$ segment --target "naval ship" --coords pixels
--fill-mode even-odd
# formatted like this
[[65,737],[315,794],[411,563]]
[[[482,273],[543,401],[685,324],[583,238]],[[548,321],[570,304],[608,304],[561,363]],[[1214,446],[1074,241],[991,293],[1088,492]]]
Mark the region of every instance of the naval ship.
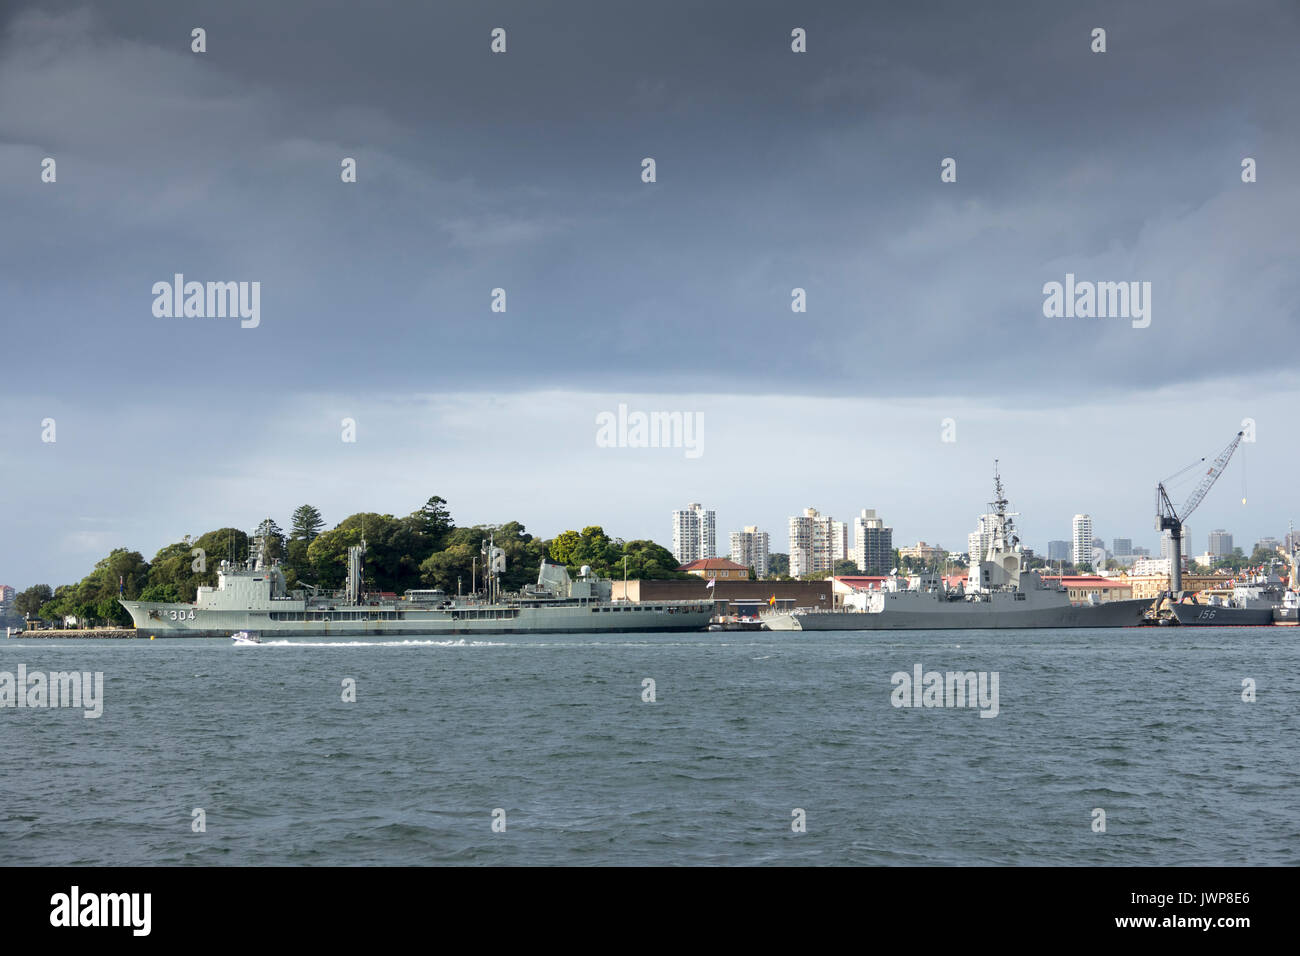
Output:
[[1277,614],[1285,609],[1288,594],[1283,581],[1277,575],[1257,574],[1247,581],[1234,585],[1231,596],[1211,595],[1204,604],[1193,595],[1169,606],[1172,616],[1171,623],[1187,626],[1256,626],[1271,625],[1277,620],[1285,621],[1285,614]]
[[711,599],[635,603],[611,600],[612,584],[584,566],[575,581],[564,565],[542,561],[537,582],[516,593],[502,593],[495,574],[505,569],[502,549],[492,548],[492,572],[485,596],[450,597],[439,589],[407,591],[404,597],[383,599],[361,592],[361,567],[365,544],[349,547],[346,589],[329,595],[311,587],[289,591],[278,562],[267,562],[264,539],[254,538],[255,551],[247,562],[221,561],[215,587],[200,587],[193,604],[120,600],[142,637],[227,637],[238,631],[270,637],[393,637],[533,633],[590,633],[704,630],[715,610]]
[[937,572],[911,576],[904,587],[897,574],[891,575],[880,591],[860,591],[845,598],[845,609],[836,611],[796,610],[763,617],[770,630],[992,629],[1015,628],[1084,628],[1140,626],[1151,601],[1146,599],[1073,604],[1066,588],[1043,581],[1039,573],[1023,569],[1023,554],[999,474],[995,474],[995,500],[989,504],[992,512],[983,516],[984,527],[990,534],[989,547],[964,584],[951,588]]

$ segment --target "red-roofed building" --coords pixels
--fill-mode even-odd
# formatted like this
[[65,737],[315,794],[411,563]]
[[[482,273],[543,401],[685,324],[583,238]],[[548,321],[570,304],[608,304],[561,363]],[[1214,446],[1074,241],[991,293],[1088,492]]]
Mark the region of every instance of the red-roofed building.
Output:
[[846,593],[857,590],[877,590],[881,588],[884,582],[888,580],[888,576],[882,575],[842,575],[831,578],[837,594]]
[[749,568],[725,558],[707,558],[698,560],[679,566],[678,570],[684,572],[708,579],[729,580],[749,580]]

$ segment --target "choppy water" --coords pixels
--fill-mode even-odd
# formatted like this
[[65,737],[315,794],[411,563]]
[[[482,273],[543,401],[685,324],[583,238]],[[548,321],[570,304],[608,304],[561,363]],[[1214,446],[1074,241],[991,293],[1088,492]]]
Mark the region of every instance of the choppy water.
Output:
[[[86,720],[78,710],[0,709],[0,864],[1300,864],[1300,755],[1297,683],[1300,631],[1286,628],[936,633],[747,633],[378,641],[305,640],[245,648],[214,640],[107,642],[0,641],[0,671],[103,671],[104,716]],[[891,706],[891,674],[924,669],[999,672],[999,715],[989,720],[970,709],[901,709]],[[795,807],[805,810],[807,833],[791,832]],[[1256,681],[1257,701],[1242,702],[1242,679]],[[206,812],[206,833],[191,832],[193,809]],[[356,680],[356,703],[342,701],[343,679]],[[1092,832],[1094,807],[1106,812],[1106,833]],[[655,680],[656,703],[642,702],[644,678]],[[491,829],[495,808],[505,810],[506,832]]]

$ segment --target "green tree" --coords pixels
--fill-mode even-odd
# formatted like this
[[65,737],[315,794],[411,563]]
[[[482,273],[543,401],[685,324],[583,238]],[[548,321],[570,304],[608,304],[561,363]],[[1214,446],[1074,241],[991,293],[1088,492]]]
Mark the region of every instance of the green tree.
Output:
[[320,512],[313,506],[305,504],[294,510],[291,520],[290,539],[303,541],[309,544],[319,535],[325,524]]
[[502,525],[484,525],[450,529],[444,537],[444,547],[421,561],[420,573],[423,583],[455,593],[458,577],[462,579],[462,588],[468,592],[472,586],[482,589],[485,560],[484,543],[490,539],[505,553],[506,569],[499,577],[503,591],[517,591],[525,584],[535,581],[540,563],[548,555],[546,543],[527,533],[523,524],[512,520]]
[[441,547],[444,537],[455,527],[445,499],[436,495],[429,498],[423,506],[411,516],[416,521],[419,531],[428,538],[431,550],[436,550]]
[[172,583],[152,584],[144,588],[140,595],[140,601],[167,603],[178,603],[184,600],[177,585]]
[[106,624],[129,626],[131,622],[130,616],[118,601],[119,595],[129,599],[137,599],[148,580],[149,565],[139,553],[119,548],[100,560],[89,574],[75,585],[60,586],[38,612],[43,619],[56,620],[68,615],[76,615],[79,623],[86,625]]
[[[193,602],[199,585],[213,586],[216,581],[216,567],[206,568],[206,556],[203,561],[204,570],[195,570],[195,565],[199,564],[199,556],[192,554],[193,549],[199,546],[195,542],[184,541],[165,546],[158,551],[150,565],[147,587],[142,591],[141,600],[156,601],[174,601]],[[159,594],[175,595],[171,597],[149,596]]]
[[424,583],[432,587],[441,588],[451,594],[457,593],[458,583],[464,592],[468,592],[472,586],[481,587],[482,581],[476,574],[473,585],[471,579],[472,569],[480,551],[479,547],[462,542],[450,546],[426,558],[420,565],[420,571]]
[[[351,516],[339,525],[340,530],[359,530],[365,538],[366,550],[363,556],[364,578],[367,589],[400,592],[421,586],[420,564],[433,549],[432,541],[422,529],[419,522],[410,517],[398,519],[390,515],[365,513]],[[346,570],[346,558],[342,567]]]
[[578,531],[568,530],[550,540],[548,552],[550,557],[553,561],[570,566],[573,562],[573,556],[576,549],[581,542],[581,536]]
[[37,616],[41,607],[53,599],[54,591],[48,584],[37,584],[27,588],[15,597],[13,605],[15,610],[25,618]]
[[836,562],[834,568],[834,576],[851,576],[861,574],[855,561],[845,559]]
[[198,548],[202,549],[206,570],[203,574],[205,584],[216,585],[216,572],[222,560],[228,560],[236,562],[244,560],[248,554],[249,540],[247,533],[239,529],[228,527],[206,533],[190,543],[189,549]]
[[347,574],[346,553],[348,547],[361,543],[362,528],[358,524],[347,528],[341,527],[317,535],[309,544],[307,554],[309,579],[318,586],[327,589],[338,589],[344,584]]
[[785,579],[789,577],[789,557],[788,553],[773,552],[768,555],[768,578]]
[[578,544],[573,548],[570,558],[570,563],[575,569],[588,564],[597,573],[603,576],[609,576],[614,565],[621,564],[622,550],[621,542],[611,540],[601,526],[588,526],[582,530]]
[[1250,565],[1267,565],[1281,557],[1278,551],[1275,549],[1263,547],[1255,547],[1250,555],[1249,562]]
[[[623,545],[622,552],[628,556],[628,579],[657,580],[655,579],[691,579],[691,575],[677,570],[679,566],[674,556],[668,549],[652,541],[639,539],[627,542]],[[613,577],[621,577],[622,573],[621,555],[611,570]]]

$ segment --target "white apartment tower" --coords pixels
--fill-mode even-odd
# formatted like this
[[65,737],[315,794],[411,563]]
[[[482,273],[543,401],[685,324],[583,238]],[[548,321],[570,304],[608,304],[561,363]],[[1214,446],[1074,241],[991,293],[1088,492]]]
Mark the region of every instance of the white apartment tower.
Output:
[[715,528],[715,511],[706,511],[699,503],[689,503],[686,510],[680,510],[672,512],[673,526],[673,553],[679,564],[686,564],[697,560],[716,557]]
[[832,517],[821,515],[815,508],[807,508],[802,515],[789,518],[789,549],[790,573],[793,578],[815,572],[833,570],[835,563],[846,559],[848,554],[848,528],[844,522],[835,521]]
[[1093,537],[1093,527],[1090,515],[1084,514],[1076,514],[1073,518],[1072,526],[1073,530],[1072,539],[1072,561],[1076,566],[1092,562]]
[[855,543],[853,559],[863,574],[887,574],[893,566],[892,528],[885,527],[883,520],[877,516],[874,509],[863,509],[858,517],[854,518],[854,537]]
[[979,563],[985,559],[992,542],[993,536],[991,518],[988,514],[979,516],[977,529],[968,535],[968,555],[971,569],[978,569]]
[[746,526],[742,532],[730,532],[730,559],[734,562],[754,569],[758,579],[766,578],[768,573],[769,539],[768,533],[759,531],[756,526]]

